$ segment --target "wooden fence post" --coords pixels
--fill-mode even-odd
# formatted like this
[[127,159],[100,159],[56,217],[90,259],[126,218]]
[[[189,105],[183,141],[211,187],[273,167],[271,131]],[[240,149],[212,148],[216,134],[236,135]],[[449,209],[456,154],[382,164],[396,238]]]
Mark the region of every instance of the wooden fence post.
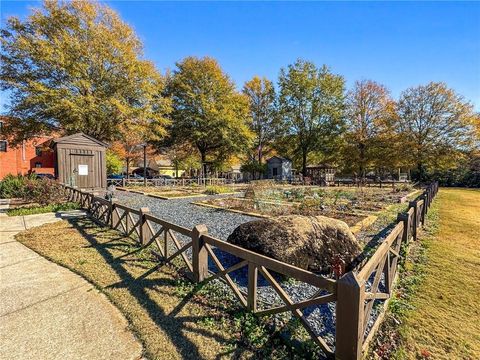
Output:
[[125,187],[126,185],[126,179],[124,178],[122,178],[122,187]]
[[364,312],[365,282],[358,279],[354,272],[349,272],[337,281],[336,329],[336,344],[335,355],[336,359],[347,360],[354,360],[361,359],[362,355],[362,348],[364,337]]
[[417,238],[417,228],[418,224],[417,213],[417,201],[412,201],[410,202],[409,203],[409,208],[412,207],[413,207],[414,210],[413,215],[413,225],[414,223],[413,230],[413,237],[416,242]]
[[248,288],[247,305],[247,309],[250,311],[255,312],[257,308],[257,286],[258,274],[258,270],[257,266],[253,263],[249,262],[248,265]]
[[110,227],[113,229],[115,229],[115,225],[118,223],[119,217],[116,211],[116,206],[115,201],[118,199],[112,198],[111,201],[111,214],[110,218],[111,222]]
[[150,211],[148,207],[143,207],[141,208],[140,209],[140,216],[141,220],[140,225],[140,244],[141,246],[145,246],[148,242],[149,238],[148,237],[148,231],[149,233],[148,224],[145,215],[146,214],[150,213]]
[[203,235],[208,235],[208,230],[205,224],[194,226],[192,234],[192,260],[193,274],[194,282],[202,282],[208,275],[208,253],[204,242],[202,238]]
[[397,222],[403,222],[404,226],[403,230],[402,241],[403,242],[407,243],[409,239],[409,217],[408,213],[398,213],[397,216]]
[[425,193],[421,195],[421,199],[423,199],[422,211],[421,216],[421,221],[422,227],[425,226],[427,210],[427,197],[426,193]]

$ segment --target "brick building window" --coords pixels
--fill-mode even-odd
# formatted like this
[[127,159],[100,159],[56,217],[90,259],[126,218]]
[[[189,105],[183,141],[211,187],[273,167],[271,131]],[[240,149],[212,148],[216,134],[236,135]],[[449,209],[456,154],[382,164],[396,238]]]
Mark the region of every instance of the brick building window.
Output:
[[35,164],[35,168],[41,168],[42,167],[42,163],[40,162],[36,162]]
[[7,141],[0,141],[0,152],[7,152]]

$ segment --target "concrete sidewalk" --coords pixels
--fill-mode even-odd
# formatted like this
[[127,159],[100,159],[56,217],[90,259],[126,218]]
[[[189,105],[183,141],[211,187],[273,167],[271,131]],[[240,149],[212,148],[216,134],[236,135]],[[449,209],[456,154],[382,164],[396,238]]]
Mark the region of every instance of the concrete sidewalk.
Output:
[[142,352],[142,347],[127,328],[127,322],[120,312],[99,292],[89,283],[79,276],[47,260],[13,239],[15,234],[28,228],[58,221],[70,216],[78,216],[81,212],[69,212],[62,215],[47,214],[13,217],[0,216],[0,359],[140,359]]

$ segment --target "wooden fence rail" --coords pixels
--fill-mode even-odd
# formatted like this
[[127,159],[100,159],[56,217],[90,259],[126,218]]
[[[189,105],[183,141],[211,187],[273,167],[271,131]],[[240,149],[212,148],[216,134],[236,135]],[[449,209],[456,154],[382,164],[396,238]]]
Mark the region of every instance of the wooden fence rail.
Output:
[[[425,224],[426,215],[433,199],[438,191],[438,182],[429,185],[419,197],[410,203],[406,212],[398,214],[397,223],[363,266],[345,274],[338,279],[334,280],[251,251],[210,236],[205,225],[197,225],[191,230],[166,221],[152,215],[148,208],[134,209],[126,206],[65,185],[65,192],[70,201],[79,202],[83,208],[87,209],[93,219],[103,225],[108,226],[135,240],[142,247],[154,246],[153,253],[158,256],[159,264],[155,270],[179,258],[185,265],[193,282],[206,282],[219,279],[229,286],[241,305],[259,316],[290,312],[298,319],[312,338],[322,349],[328,357],[340,359],[360,359],[381,322],[383,311],[378,312],[379,307],[385,309],[392,292],[403,247],[413,240],[417,239],[419,227]],[[334,347],[317,334],[303,312],[307,307],[335,302],[335,343]],[[316,289],[312,295],[300,300],[294,301],[282,286],[277,274],[285,276],[310,285]],[[283,304],[271,304],[260,300],[258,296],[258,283],[261,276],[273,289]],[[246,269],[246,287],[242,287],[235,282],[230,274],[241,269]],[[231,255],[237,262],[226,267],[218,256],[219,251]],[[216,270],[209,269],[209,261]]]
[[[364,351],[368,348],[369,344],[381,322],[385,310],[392,293],[392,289],[398,272],[399,261],[402,247],[407,246],[410,241],[417,239],[419,228],[425,224],[427,213],[433,199],[438,191],[438,182],[434,182],[428,186],[422,194],[410,203],[406,212],[398,214],[396,224],[388,235],[361,269],[347,273],[337,281],[336,333],[335,356],[340,359],[360,359]],[[370,316],[375,305],[380,307],[381,311],[374,319]]]

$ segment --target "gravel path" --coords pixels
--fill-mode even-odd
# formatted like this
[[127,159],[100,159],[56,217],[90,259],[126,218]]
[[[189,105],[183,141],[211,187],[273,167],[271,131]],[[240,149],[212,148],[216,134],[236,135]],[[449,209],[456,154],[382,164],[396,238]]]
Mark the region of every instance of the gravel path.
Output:
[[236,227],[241,224],[258,218],[237,213],[190,204],[196,200],[204,200],[209,198],[224,197],[228,195],[203,196],[196,198],[172,199],[164,200],[130,192],[120,191],[115,191],[114,197],[118,199],[118,202],[133,208],[138,209],[142,207],[148,207],[152,214],[162,219],[190,229],[199,224],[204,224],[208,227],[209,234],[222,240],[226,240]]

